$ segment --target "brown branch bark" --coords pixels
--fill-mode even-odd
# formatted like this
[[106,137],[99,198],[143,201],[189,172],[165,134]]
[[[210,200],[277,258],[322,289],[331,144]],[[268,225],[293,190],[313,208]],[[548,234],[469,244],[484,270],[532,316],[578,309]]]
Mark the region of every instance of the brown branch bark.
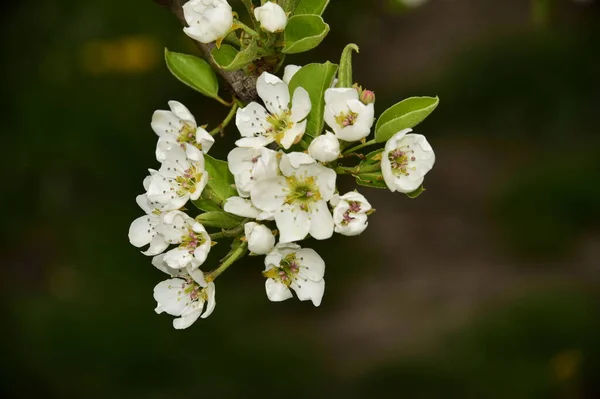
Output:
[[[194,42],[204,57],[222,77],[226,81],[229,90],[233,92],[238,98],[247,103],[256,100],[258,97],[256,90],[256,84],[257,76],[252,74],[248,75],[244,71],[240,70],[231,72],[225,71],[218,67],[213,60],[210,54],[215,43],[206,44],[200,43],[194,40]],[[182,7],[188,0],[153,0],[157,3],[170,9],[175,16],[179,19],[183,26],[187,26],[183,13]]]

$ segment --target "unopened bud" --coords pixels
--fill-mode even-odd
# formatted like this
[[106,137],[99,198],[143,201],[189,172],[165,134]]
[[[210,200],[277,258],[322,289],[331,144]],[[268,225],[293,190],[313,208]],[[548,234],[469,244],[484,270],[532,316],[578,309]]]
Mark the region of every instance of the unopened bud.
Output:
[[363,90],[359,95],[359,97],[360,101],[366,105],[375,103],[376,97],[375,99],[375,94],[373,91],[367,90]]

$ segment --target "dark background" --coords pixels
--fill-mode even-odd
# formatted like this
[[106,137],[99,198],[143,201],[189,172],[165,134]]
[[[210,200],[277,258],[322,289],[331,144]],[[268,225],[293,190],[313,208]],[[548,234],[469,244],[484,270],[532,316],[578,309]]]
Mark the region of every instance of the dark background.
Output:
[[[126,238],[130,222],[141,214],[134,201],[148,167],[155,167],[155,136],[149,126],[152,112],[174,98],[188,105],[201,123],[217,124],[227,111],[177,82],[162,63],[162,48],[191,53],[196,51],[173,16],[150,0],[26,0],[2,2],[2,232],[2,339],[0,343],[0,393],[10,398],[308,398],[600,398],[600,228],[600,133],[598,126],[600,83],[600,2],[503,0],[435,0],[409,11],[388,0],[333,0],[324,16],[333,29],[321,47],[310,53],[287,58],[290,63],[337,60],[345,43],[356,42],[362,50],[355,60],[355,79],[376,92],[378,112],[411,95],[440,95],[440,107],[416,131],[427,136],[436,151],[437,163],[426,179],[427,192],[416,201],[381,190],[361,189],[377,210],[365,235],[305,244],[318,250],[327,263],[327,288],[321,308],[295,300],[274,304],[265,298],[261,258],[237,263],[217,281],[217,311],[184,331],[173,330],[170,316],[154,314],[153,286],[164,277]],[[210,153],[223,157],[237,135],[231,128]],[[352,181],[342,180],[341,191],[352,189]]]

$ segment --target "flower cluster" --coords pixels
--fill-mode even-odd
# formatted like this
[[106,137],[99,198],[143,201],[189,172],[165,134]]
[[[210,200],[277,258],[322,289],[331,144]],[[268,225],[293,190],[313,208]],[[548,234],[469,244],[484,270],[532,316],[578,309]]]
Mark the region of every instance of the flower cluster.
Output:
[[[129,232],[130,242],[152,258],[152,265],[171,277],[155,286],[156,312],[175,316],[174,327],[180,330],[211,314],[215,307],[215,279],[247,253],[264,256],[265,296],[276,303],[295,296],[302,301],[310,300],[315,306],[320,306],[325,290],[325,262],[314,250],[298,245],[304,239],[326,240],[337,234],[355,236],[363,233],[374,210],[364,195],[355,190],[341,194],[337,187],[337,175],[351,175],[360,185],[405,193],[414,198],[421,192],[424,178],[435,162],[434,152],[424,136],[412,133],[411,128],[435,108],[438,98],[422,97],[405,100],[383,113],[375,123],[375,94],[353,83],[347,70],[329,64],[287,65],[281,78],[273,71],[262,71],[256,80],[257,100],[246,103],[234,97],[226,120],[209,133],[180,102],[169,101],[170,110],[155,111],[150,125],[157,135],[156,158],[161,165],[157,170],[150,169],[143,183],[145,192],[137,197],[137,203],[145,214],[132,222]],[[235,29],[232,10],[226,0],[191,0],[182,7],[187,23],[186,34],[203,43],[218,41]],[[286,28],[288,14],[273,1],[251,10],[255,21],[264,31],[255,34],[268,40]],[[214,135],[220,133],[234,120],[239,136],[225,163],[207,154],[215,142]],[[228,241],[232,243],[230,252],[220,261],[210,259],[211,247]],[[356,45],[349,45],[339,63],[350,65],[349,58]],[[362,155],[360,149],[384,142],[385,147]],[[309,81],[320,77],[328,84],[318,89]],[[404,118],[407,113],[418,113],[421,117]],[[182,81],[191,81],[189,76],[179,76],[172,70]],[[205,265],[218,266],[210,272]],[[366,141],[373,131],[376,138]]]

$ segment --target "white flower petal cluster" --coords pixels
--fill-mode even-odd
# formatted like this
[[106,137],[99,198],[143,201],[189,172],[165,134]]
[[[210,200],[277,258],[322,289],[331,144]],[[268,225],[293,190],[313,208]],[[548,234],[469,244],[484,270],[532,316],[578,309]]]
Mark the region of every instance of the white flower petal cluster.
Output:
[[278,172],[278,153],[265,147],[253,148],[248,148],[240,147],[232,150],[227,156],[229,168],[235,179],[236,188],[240,196],[246,198],[250,197],[250,193],[256,182],[262,179],[276,176]]
[[313,140],[309,146],[308,151],[309,155],[318,161],[323,162],[331,162],[337,159],[340,155],[340,145],[339,141],[335,135],[330,132],[326,132],[326,133],[315,138]]
[[411,129],[406,129],[397,133],[389,139],[382,154],[381,169],[385,183],[392,192],[396,191],[404,193],[409,193],[415,191],[423,183],[425,175],[432,169],[435,162],[435,155],[431,146],[423,135],[409,133],[413,131]]
[[299,86],[294,92],[291,101],[288,86],[284,81],[268,72],[263,72],[257,81],[257,90],[259,97],[263,100],[265,107],[255,102],[250,103],[245,107],[238,110],[236,116],[236,125],[242,136],[235,144],[240,147],[260,148],[275,142],[287,150],[302,138],[306,127],[306,119],[311,109],[311,102],[307,91]]
[[264,212],[269,212],[273,214],[280,233],[280,242],[285,243],[302,240],[309,234],[313,237],[320,240],[332,237],[334,227],[333,218],[327,203],[333,196],[336,185],[336,173],[331,169],[321,165],[306,153],[293,152],[282,155],[279,165],[281,175],[260,180],[256,182],[251,192],[251,201],[256,208]]
[[264,225],[253,222],[249,222],[244,225],[245,237],[248,243],[248,249],[253,253],[259,255],[265,255],[275,246],[275,237],[270,229]]
[[191,0],[183,5],[184,17],[188,26],[183,29],[184,33],[190,37],[202,43],[210,43],[222,38],[229,32],[233,25],[233,12],[231,7],[226,0]]
[[207,153],[214,143],[214,139],[205,129],[197,126],[195,119],[188,109],[182,104],[176,101],[169,101],[170,111],[162,110],[155,111],[152,118],[151,127],[159,137],[156,152],[156,157],[159,162],[163,162],[166,158],[166,154],[172,146],[178,144],[183,146],[186,152],[187,157],[193,160],[200,161],[202,156],[202,152]]
[[372,126],[374,122],[374,104],[365,104],[360,101],[358,91],[354,88],[331,88],[326,90],[325,95],[325,106],[324,117],[325,121],[333,131],[338,139],[350,142],[361,140],[369,135]]
[[162,162],[161,168],[157,171],[150,170],[151,175],[147,191],[148,199],[152,202],[156,202],[164,205],[165,209],[172,210],[179,209],[185,205],[189,199],[194,200],[199,198],[208,181],[208,175],[204,168],[204,158],[201,152],[199,155],[199,160],[193,160],[188,158],[183,148],[178,145],[174,145],[165,151],[165,158]]
[[372,210],[371,205],[363,195],[355,191],[340,196],[335,194],[330,203],[334,206],[333,217],[335,225],[335,232],[347,236],[353,236],[361,234],[368,226],[367,216]]
[[207,317],[213,311],[215,304],[214,283],[205,281],[203,272],[198,269],[206,261],[212,245],[210,237],[203,225],[181,210],[189,200],[199,199],[210,177],[205,169],[204,155],[215,141],[203,128],[197,126],[195,119],[186,107],[175,101],[169,101],[170,111],[158,110],[153,114],[151,126],[158,136],[156,156],[161,165],[158,171],[150,169],[150,175],[145,178],[143,184],[146,192],[136,197],[137,204],[147,214],[134,220],[129,229],[129,241],[138,248],[148,245],[145,255],[154,256],[152,263],[159,269],[173,277],[158,284],[154,290],[154,296],[158,304],[155,312],[160,313],[164,312],[179,317],[172,322],[176,329],[187,328],[200,317]]
[[265,284],[267,296],[271,301],[278,302],[286,300],[292,297],[290,288],[294,290],[299,300],[303,301],[311,300],[314,306],[320,306],[323,297],[325,286],[324,276],[325,264],[322,258],[312,249],[302,248],[298,244],[289,243],[285,244],[279,243],[265,258],[265,270],[263,274],[267,279]]
[[260,22],[261,27],[265,30],[272,33],[283,31],[287,24],[287,16],[282,7],[277,4],[270,1],[267,1],[264,5],[254,8],[254,15],[256,20]]
[[170,268],[164,260],[164,256],[158,256],[153,259],[152,263],[159,269],[172,277],[157,284],[154,289],[154,298],[158,304],[154,311],[158,314],[165,313],[178,317],[172,321],[175,329],[184,329],[190,326],[199,318],[206,318],[212,313],[216,305],[215,296],[215,286],[213,282],[207,283],[202,272],[198,270],[183,269],[183,270]]

